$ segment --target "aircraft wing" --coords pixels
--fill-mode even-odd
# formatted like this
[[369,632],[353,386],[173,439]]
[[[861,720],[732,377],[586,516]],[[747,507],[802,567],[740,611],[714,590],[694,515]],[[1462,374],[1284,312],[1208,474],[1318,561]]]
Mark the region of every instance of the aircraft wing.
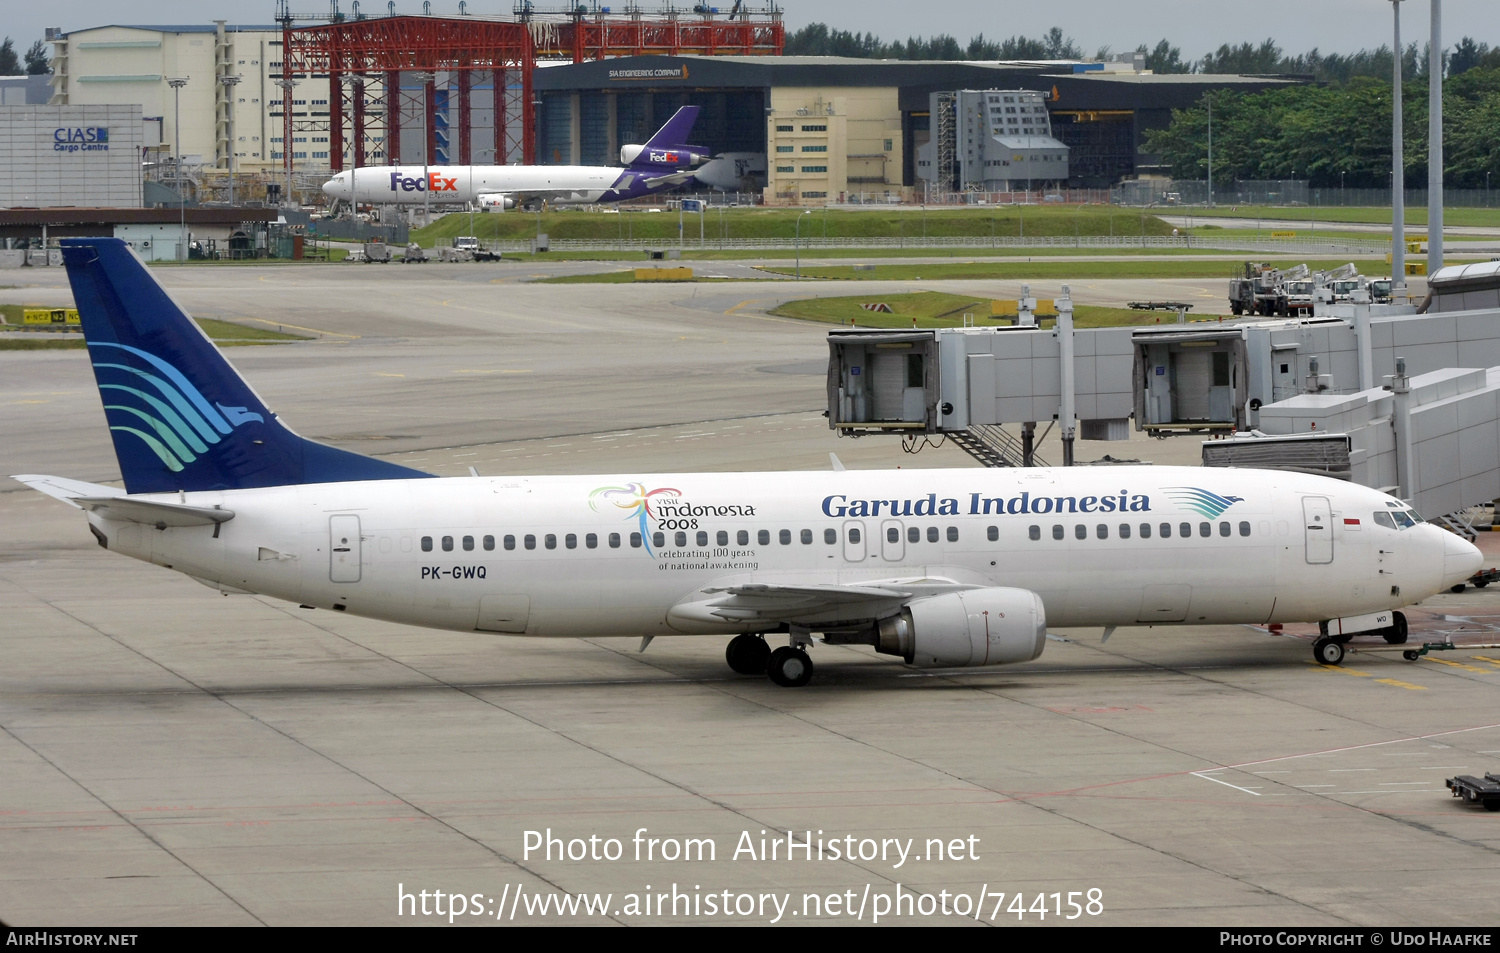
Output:
[[694,178],[696,172],[689,170],[681,171],[659,176],[644,177],[640,180],[643,185],[654,188],[667,185],[675,185],[682,184]]
[[856,585],[758,582],[750,582],[702,589],[673,608],[669,616],[675,621],[717,624],[748,622],[784,622],[811,625],[881,618],[891,615],[913,599],[977,587],[946,578],[923,577],[917,578],[860,582]]

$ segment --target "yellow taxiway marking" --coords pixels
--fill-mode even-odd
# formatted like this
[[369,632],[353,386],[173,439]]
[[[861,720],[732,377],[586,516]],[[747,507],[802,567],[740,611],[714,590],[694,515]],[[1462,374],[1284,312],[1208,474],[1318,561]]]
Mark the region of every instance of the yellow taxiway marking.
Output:
[[733,314],[745,306],[763,299],[755,298],[751,299],[746,299],[722,313],[729,315]]
[[[1374,678],[1372,673],[1340,666],[1323,665],[1319,663],[1310,661],[1309,664],[1324,672],[1343,674],[1355,677],[1367,677]],[[1403,688],[1410,690],[1426,690],[1426,686],[1417,685],[1395,679],[1375,678],[1375,682]]]
[[49,400],[21,400],[12,402],[15,404],[43,404],[52,402]]
[[467,374],[527,374],[534,372],[530,369],[456,369],[452,373]]
[[467,374],[487,374],[498,373],[498,369],[457,369],[452,373]]
[[1426,686],[1417,685],[1394,679],[1377,679],[1376,681],[1382,684],[1386,684],[1410,690],[1426,690]]
[[285,322],[273,321],[266,319],[252,317],[243,319],[281,328],[289,328],[353,340],[358,339],[361,335],[356,335],[294,325]]
[[1423,656],[1427,661],[1435,663],[1459,668],[1468,671],[1484,674],[1491,674],[1492,670],[1459,662],[1428,656]]
[[398,378],[403,378],[407,375],[399,373],[373,372],[375,376]]
[[1496,659],[1484,656],[1471,656],[1474,660],[1486,662],[1500,667],[1500,659]]

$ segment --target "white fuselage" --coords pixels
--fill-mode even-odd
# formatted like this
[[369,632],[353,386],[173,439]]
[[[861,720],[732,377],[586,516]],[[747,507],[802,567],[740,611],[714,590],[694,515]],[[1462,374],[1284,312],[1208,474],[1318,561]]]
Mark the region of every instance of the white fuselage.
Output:
[[456,204],[476,202],[484,195],[545,195],[552,204],[592,204],[606,196],[628,170],[609,167],[519,165],[505,166],[403,166],[366,167],[337,174],[325,184],[324,191],[331,197],[347,201],[376,204]]
[[156,528],[89,515],[111,549],[175,569],[214,586],[416,625],[556,637],[725,633],[758,629],[696,612],[711,589],[743,584],[854,586],[886,581],[936,580],[959,587],[1014,587],[1039,594],[1050,626],[1254,623],[1316,621],[1394,609],[1432,595],[1476,570],[1477,550],[1435,527],[1374,519],[1396,501],[1374,490],[1325,478],[1267,471],[1157,467],[1007,470],[932,470],[470,478],[323,484],[158,496],[161,501],[233,510],[234,517],[221,525]]

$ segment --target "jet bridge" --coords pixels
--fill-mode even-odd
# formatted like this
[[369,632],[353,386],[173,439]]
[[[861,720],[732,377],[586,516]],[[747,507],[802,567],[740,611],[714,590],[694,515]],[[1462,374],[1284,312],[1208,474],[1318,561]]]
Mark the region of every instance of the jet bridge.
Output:
[[[987,466],[1027,466],[1039,463],[1032,449],[1037,424],[1058,426],[1064,437],[1065,464],[1070,462],[1072,435],[1092,440],[1128,440],[1128,420],[1132,410],[1130,367],[1131,340],[1129,328],[1072,330],[1070,302],[1058,298],[1059,328],[1043,329],[1033,324],[898,331],[850,328],[831,331],[827,386],[829,426],[843,436],[902,434],[910,449],[920,449],[919,437],[945,435]],[[1004,428],[1019,427],[1019,437]]]

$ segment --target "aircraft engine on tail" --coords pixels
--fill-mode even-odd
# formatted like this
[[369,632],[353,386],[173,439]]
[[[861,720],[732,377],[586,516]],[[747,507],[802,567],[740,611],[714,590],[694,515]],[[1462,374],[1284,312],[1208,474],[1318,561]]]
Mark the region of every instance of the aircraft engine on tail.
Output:
[[621,147],[620,158],[622,164],[629,166],[638,162],[654,165],[677,167],[697,166],[710,160],[710,156],[682,149],[665,149],[633,144],[628,144]]
[[912,602],[897,615],[878,622],[876,648],[880,653],[900,656],[916,667],[957,667],[996,665],[1034,660],[1044,651],[1046,631],[1045,610],[1039,595],[1028,590],[1009,588],[982,588],[929,597]]

